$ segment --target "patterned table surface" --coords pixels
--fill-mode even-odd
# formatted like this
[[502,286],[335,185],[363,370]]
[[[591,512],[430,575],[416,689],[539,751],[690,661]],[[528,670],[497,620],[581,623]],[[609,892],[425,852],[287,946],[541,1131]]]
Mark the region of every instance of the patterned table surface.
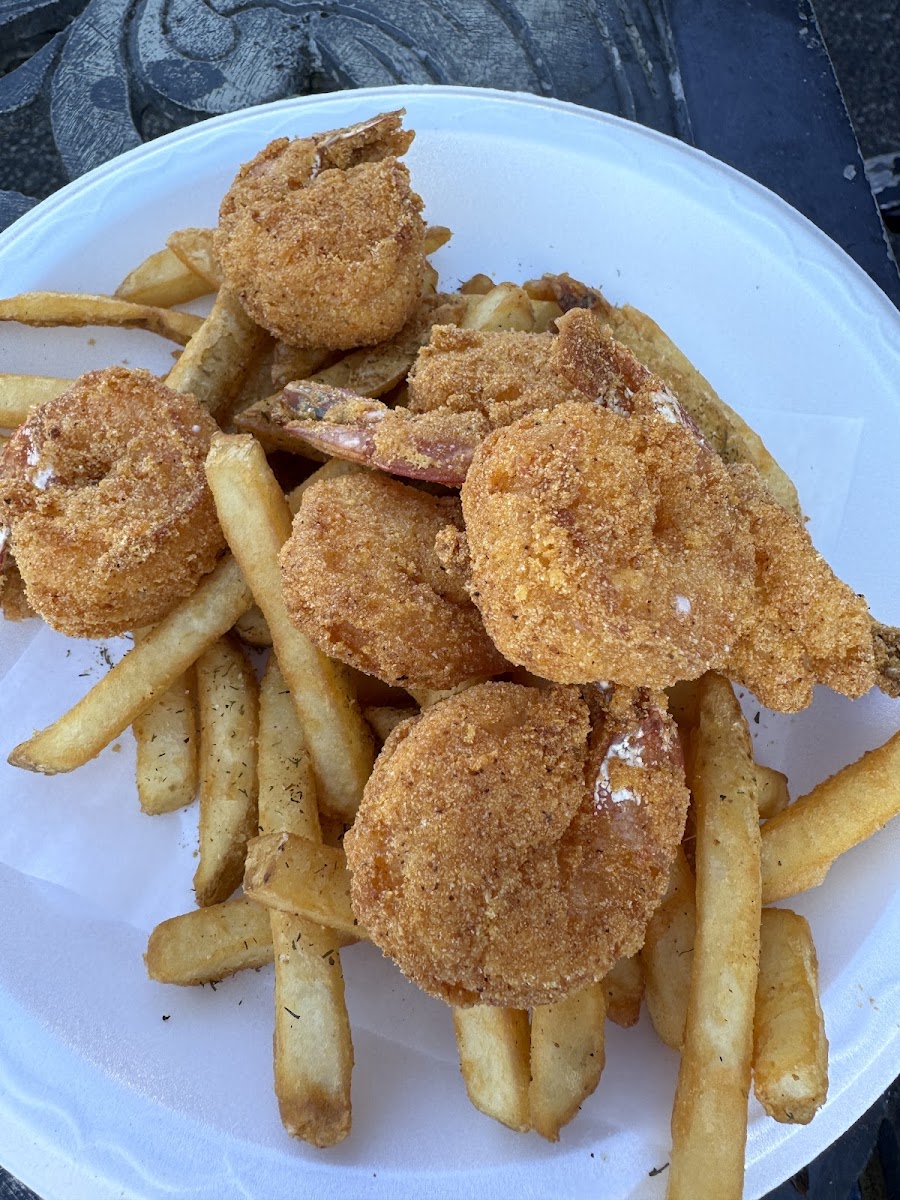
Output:
[[[896,304],[900,302],[900,281],[863,169],[862,161],[809,0],[352,0],[142,0],[0,0],[0,229],[68,181],[125,150],[190,122],[284,96],[400,82],[493,86],[553,96],[627,116],[698,146],[768,186],[798,208],[851,254]],[[798,1177],[774,1191],[770,1200],[790,1200],[805,1193],[819,1200],[847,1200],[878,1141],[882,1156],[898,1158],[896,1131],[900,1092],[896,1084],[840,1141]],[[30,1200],[33,1194],[0,1169],[0,1200]]]

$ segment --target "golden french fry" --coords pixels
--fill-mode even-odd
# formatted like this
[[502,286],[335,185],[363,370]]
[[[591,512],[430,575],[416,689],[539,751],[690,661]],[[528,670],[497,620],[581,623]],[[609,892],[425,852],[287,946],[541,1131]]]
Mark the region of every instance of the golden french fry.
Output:
[[376,399],[404,380],[415,360],[420,348],[428,342],[434,325],[458,324],[467,310],[465,301],[458,297],[441,297],[434,301],[424,302],[403,328],[391,339],[378,345],[355,350],[311,376],[312,380],[329,386],[342,388]]
[[181,604],[111,670],[76,705],[53,724],[13,749],[8,760],[12,765],[47,774],[70,771],[90,760],[132,723],[196,661],[197,657],[227,631],[253,601],[236,561],[229,556],[201,581],[195,593]]
[[529,1106],[531,1126],[548,1140],[558,1141],[560,1128],[572,1119],[583,1102],[597,1088],[605,1063],[604,1033],[605,1009],[605,983],[594,983],[556,1004],[535,1007],[532,1014],[531,1029]]
[[[198,752],[195,704],[190,673],[182,676],[132,723],[136,746],[136,778],[138,797],[142,811],[154,815],[173,811],[191,803],[196,795],[198,783]],[[145,639],[149,631],[134,631],[135,646]]]
[[680,1050],[682,1046],[691,980],[696,929],[696,907],[694,878],[683,851],[680,847],[672,864],[667,892],[650,921],[641,955],[644,971],[646,1005],[653,1025],[661,1040],[673,1049]]
[[178,343],[185,345],[203,324],[203,318],[188,313],[136,303],[111,296],[40,291],[25,293],[0,301],[0,321],[13,321],[35,327],[78,326],[110,326],[143,329]]
[[782,773],[777,771],[772,768],[756,764],[757,785],[759,802],[759,815],[761,819],[769,819],[789,806],[790,802],[787,777]]
[[530,1032],[527,1012],[484,1005],[467,1008],[453,1008],[453,1019],[462,1074],[470,1101],[482,1112],[515,1130],[524,1132],[530,1128],[529,1096],[530,1068]]
[[818,989],[818,964],[810,928],[804,917],[786,909],[764,909],[762,913],[759,975],[756,996],[754,1035],[754,1092],[767,1113],[779,1122],[807,1124],[825,1101],[828,1087],[828,1047]]
[[215,229],[199,228],[188,228],[173,232],[167,240],[167,247],[191,271],[205,279],[211,290],[218,290],[224,281],[215,250]]
[[289,1133],[319,1147],[335,1145],[349,1134],[351,1122],[350,1084],[353,1065],[352,1039],[344,996],[344,981],[338,950],[341,943],[329,929],[277,912],[270,913],[276,958],[274,1055],[275,1087],[282,1122]]
[[[275,1088],[283,1123],[290,1133],[320,1146],[333,1145],[349,1133],[351,1117],[350,1094],[353,1053],[349,1022],[344,997],[343,976],[338,951],[344,940],[328,929],[288,914],[270,910],[275,959],[275,1016],[274,1061]],[[288,687],[273,654],[270,659],[260,687],[259,772],[259,832],[290,833],[319,843],[321,839],[315,784],[311,761]]]
[[363,709],[363,715],[374,731],[379,740],[383,743],[398,724],[417,715],[415,708],[404,708],[384,706],[374,706]]
[[265,335],[260,341],[256,351],[246,360],[244,370],[239,384],[231,393],[227,401],[218,410],[217,421],[226,432],[234,432],[234,419],[241,412],[269,395],[272,389],[271,376],[274,344],[269,336]]
[[0,374],[0,427],[14,429],[26,420],[33,408],[63,393],[73,384],[74,380],[31,375]]
[[487,275],[482,273],[478,273],[462,283],[459,289],[460,293],[464,295],[482,296],[493,290],[497,286],[492,278]]
[[373,763],[372,736],[339,669],[291,624],[283,601],[278,553],[290,534],[291,519],[287,503],[267,463],[262,447],[252,437],[219,435],[214,439],[205,467],[223,531],[265,617],[272,636],[274,650],[293,697],[315,769],[321,805],[348,819],[353,819]]
[[223,287],[219,292],[208,317],[197,329],[167,377],[166,384],[175,391],[190,393],[214,415],[225,408],[241,384],[247,367],[266,344],[267,336],[246,314],[234,295]]
[[449,242],[452,237],[452,232],[449,228],[442,226],[429,226],[425,228],[424,244],[423,251],[427,257]]
[[488,331],[533,331],[535,322],[531,301],[523,288],[511,283],[501,283],[483,295],[469,294],[466,314],[459,323],[462,328]]
[[196,664],[200,746],[200,789],[199,862],[193,879],[197,904],[202,907],[226,900],[242,882],[247,843],[257,830],[257,785],[258,687],[254,671],[238,644],[225,636],[199,656]]
[[198,275],[188,267],[169,249],[165,248],[149,256],[126,276],[115,292],[115,296],[137,303],[165,307],[183,304],[207,294],[213,289],[207,280]]
[[291,382],[300,379],[306,379],[325,366],[334,356],[333,351],[294,347],[277,340],[274,346],[270,377],[272,387],[268,389],[269,394],[274,389],[281,389]]
[[245,644],[255,648],[267,648],[271,646],[271,634],[263,616],[258,606],[254,605],[242,615],[235,624],[233,631]]
[[539,333],[548,331],[556,319],[562,315],[562,309],[556,301],[548,301],[532,300],[531,304],[534,317],[534,325],[533,332]]
[[614,1023],[623,1027],[630,1027],[638,1023],[644,992],[644,973],[642,961],[639,955],[620,959],[601,981],[605,999],[606,1016]]
[[758,805],[749,731],[729,682],[711,672],[702,679],[699,702],[699,717],[690,781],[697,821],[697,932],[683,1049],[672,1118],[673,1139],[666,1200],[739,1200],[742,1195],[759,950],[761,874]]
[[181,985],[193,985],[220,980],[241,970],[262,967],[273,960],[273,948],[269,912],[243,896],[174,917],[159,924],[151,934],[144,958],[150,977],[160,982]]
[[348,943],[366,937],[353,914],[350,902],[350,877],[344,852],[292,833],[275,833],[258,837],[248,844],[243,892],[263,906],[302,917],[311,922],[331,928]]
[[260,686],[259,742],[258,751],[259,799],[259,835],[290,833],[312,841],[321,841],[321,830],[318,812],[315,777],[310,756],[289,690],[275,656],[271,655]]
[[785,810],[764,823],[762,831],[763,903],[768,904],[820,885],[833,863],[841,854],[870,837],[900,812],[900,735],[899,731],[886,743],[824,781]]

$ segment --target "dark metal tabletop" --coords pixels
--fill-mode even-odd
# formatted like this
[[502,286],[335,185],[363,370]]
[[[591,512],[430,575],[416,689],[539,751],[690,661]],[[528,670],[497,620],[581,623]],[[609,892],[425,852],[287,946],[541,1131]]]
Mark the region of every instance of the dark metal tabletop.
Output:
[[[64,183],[125,150],[192,121],[290,95],[396,83],[447,83],[501,87],[552,96],[623,115],[692,143],[761,182],[805,214],[853,257],[896,304],[900,304],[900,279],[811,0],[352,0],[156,0],[0,0],[0,229]],[[900,1086],[896,1083],[858,1123],[806,1170],[771,1193],[770,1200],[856,1200],[900,1195]],[[900,203],[900,153],[868,163],[885,207]],[[0,1200],[30,1200],[34,1194],[0,1169]]]

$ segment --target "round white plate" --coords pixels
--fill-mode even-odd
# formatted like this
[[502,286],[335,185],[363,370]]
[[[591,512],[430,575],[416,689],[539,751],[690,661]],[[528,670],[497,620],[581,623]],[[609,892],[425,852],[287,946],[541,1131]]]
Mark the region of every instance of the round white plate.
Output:
[[[608,1064],[600,1087],[555,1145],[509,1132],[469,1108],[460,1079],[448,1011],[417,992],[369,947],[343,953],[356,1052],[353,1134],[333,1152],[313,1151],[283,1134],[271,1090],[271,976],[267,971],[239,976],[212,989],[169,989],[147,980],[140,957],[153,924],[190,907],[196,813],[146,818],[136,810],[131,743],[126,737],[79,773],[50,779],[0,768],[0,1163],[53,1200],[190,1195],[196,1200],[324,1194],[358,1197],[543,1196],[663,1197],[669,1141],[669,1119],[677,1062],[644,1021],[634,1030],[609,1029]],[[275,136],[312,133],[405,104],[417,137],[408,160],[431,221],[450,225],[455,237],[436,259],[447,287],[479,270],[513,281],[565,269],[654,315],[729,402],[754,423],[795,478],[819,547],[884,620],[900,623],[900,529],[892,516],[900,507],[900,318],[889,302],[843,252],[775,196],[699,152],[621,119],[537,98],[451,88],[408,88],[320,96],[257,108],[193,126],[131,152],[63,189],[0,236],[0,278],[4,294],[37,288],[107,291],[176,227],[214,223],[218,201],[239,165]],[[808,1128],[778,1127],[751,1101],[746,1194],[756,1197],[810,1160],[855,1120],[900,1070],[896,948],[900,925],[896,866],[900,829],[891,827],[837,863],[825,885],[795,902],[812,923],[820,954],[823,1000],[832,1048],[829,1103]],[[30,624],[0,630],[0,720],[4,751],[64,710],[105,668],[101,651]],[[796,795],[900,727],[900,706],[876,694],[855,704],[821,692],[810,712],[753,723],[762,760],[787,769]],[[67,376],[118,360],[165,370],[172,347],[145,333],[0,328],[0,369]]]

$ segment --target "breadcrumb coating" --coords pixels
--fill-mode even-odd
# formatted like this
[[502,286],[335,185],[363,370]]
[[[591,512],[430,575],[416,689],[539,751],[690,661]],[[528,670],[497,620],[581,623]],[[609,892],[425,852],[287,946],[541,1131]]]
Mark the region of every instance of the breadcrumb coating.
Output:
[[401,113],[390,113],[358,125],[302,139],[276,139],[243,167],[222,202],[216,248],[226,280],[251,318],[290,346],[339,350],[378,343],[395,335],[412,315],[421,294],[425,269],[422,201],[410,187],[409,172],[396,156],[405,152],[414,135],[400,129]]
[[25,585],[28,602],[53,628],[72,636],[105,637],[157,622],[195,589],[199,579],[213,568],[225,545],[203,466],[217,424],[192,396],[173,392],[146,371],[113,367],[81,376],[66,392],[36,409],[12,437],[0,462],[0,488],[5,524],[11,528],[10,545]]
[[660,688],[704,672],[721,661],[723,648],[733,643],[753,597],[754,552],[750,532],[736,514],[734,490],[726,468],[684,427],[659,416],[629,417],[595,405],[567,403],[490,434],[477,452],[461,492],[473,578],[473,596],[492,638],[508,659],[542,677],[566,684],[608,679],[624,685]]
[[587,704],[577,688],[552,687],[545,690],[508,683],[485,683],[450,698],[394,729],[377,761],[354,826],[345,838],[354,912],[374,940],[422,989],[455,1005],[482,1003],[524,1008],[556,1001],[606,974],[615,961],[640,949],[648,920],[665,889],[669,866],[683,830],[688,798],[677,739],[663,699],[643,691],[615,690],[608,705],[597,692]]
[[461,509],[457,497],[436,497],[382,475],[366,472],[318,482],[307,490],[281,557],[284,598],[292,622],[326,653],[391,684],[442,690],[476,676],[497,674],[509,666],[491,642],[460,578],[442,567],[433,548],[438,532],[449,523],[461,527]]

